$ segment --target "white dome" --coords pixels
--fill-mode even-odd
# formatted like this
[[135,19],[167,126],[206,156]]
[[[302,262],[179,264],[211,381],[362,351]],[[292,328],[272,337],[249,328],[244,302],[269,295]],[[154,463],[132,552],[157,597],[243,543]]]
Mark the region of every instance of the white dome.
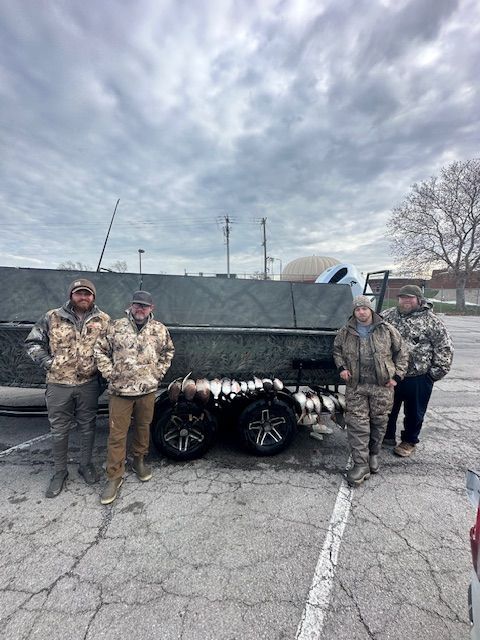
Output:
[[341,263],[338,259],[332,257],[322,256],[309,256],[298,258],[288,263],[283,270],[281,279],[288,281],[295,281],[314,282],[320,274],[333,265]]

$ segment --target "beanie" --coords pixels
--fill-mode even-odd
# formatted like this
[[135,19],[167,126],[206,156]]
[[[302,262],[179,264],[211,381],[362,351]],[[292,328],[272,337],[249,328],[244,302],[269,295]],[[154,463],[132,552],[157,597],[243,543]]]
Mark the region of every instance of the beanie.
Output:
[[416,297],[421,299],[423,298],[423,294],[419,286],[411,284],[409,284],[400,288],[399,293],[398,291],[398,296],[409,296]]
[[375,311],[374,304],[371,299],[367,296],[363,295],[358,295],[353,299],[352,310],[353,312],[356,308],[361,307],[366,307],[372,310],[373,311]]

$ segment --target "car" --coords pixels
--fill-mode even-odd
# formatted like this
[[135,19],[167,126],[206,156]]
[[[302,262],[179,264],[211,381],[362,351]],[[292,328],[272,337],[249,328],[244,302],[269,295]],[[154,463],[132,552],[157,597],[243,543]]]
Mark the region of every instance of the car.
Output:
[[476,510],[476,515],[474,524],[470,530],[470,542],[472,558],[472,563],[471,582],[468,589],[468,598],[469,612],[471,627],[471,640],[480,640],[480,473],[468,469],[466,476],[466,486],[467,494],[472,504]]

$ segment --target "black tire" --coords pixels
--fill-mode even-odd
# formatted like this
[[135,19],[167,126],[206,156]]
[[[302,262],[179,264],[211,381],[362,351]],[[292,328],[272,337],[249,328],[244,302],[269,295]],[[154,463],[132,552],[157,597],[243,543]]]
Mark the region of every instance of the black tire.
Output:
[[213,444],[216,428],[216,422],[212,415],[204,408],[192,402],[183,402],[173,407],[169,404],[163,402],[157,407],[151,427],[152,440],[158,451],[170,459],[178,461],[187,461],[202,457]]
[[288,403],[277,398],[261,398],[250,403],[239,416],[238,425],[240,436],[245,447],[251,452],[260,456],[268,456],[278,454],[289,446],[297,430],[297,425],[294,412]]

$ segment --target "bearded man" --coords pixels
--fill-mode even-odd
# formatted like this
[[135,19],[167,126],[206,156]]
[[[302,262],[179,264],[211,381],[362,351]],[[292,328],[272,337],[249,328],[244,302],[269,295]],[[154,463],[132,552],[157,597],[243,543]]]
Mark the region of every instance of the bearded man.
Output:
[[26,339],[26,350],[31,359],[46,371],[46,403],[53,441],[54,474],[46,491],[47,499],[60,495],[68,476],[67,461],[69,433],[72,427],[77,425],[80,433],[80,458],[78,471],[88,485],[99,481],[99,475],[92,461],[99,393],[100,389],[98,371],[94,357],[94,346],[98,337],[108,326],[110,317],[95,305],[96,291],[95,285],[89,280],[81,278],[71,282],[68,292],[69,299],[62,307],[48,311],[33,327]]
[[[408,368],[405,378],[395,387],[393,407],[389,418],[383,443],[394,447],[394,454],[403,457],[409,457],[414,453],[422,427],[424,418],[435,382],[443,378],[450,371],[454,351],[452,341],[444,324],[432,311],[432,304],[426,301],[418,285],[408,284],[400,289],[398,295],[398,305],[384,311],[382,315],[385,320],[397,329],[409,348],[409,357]],[[404,410],[404,428],[401,434],[401,442],[397,444],[396,435],[396,424],[402,402]]]

